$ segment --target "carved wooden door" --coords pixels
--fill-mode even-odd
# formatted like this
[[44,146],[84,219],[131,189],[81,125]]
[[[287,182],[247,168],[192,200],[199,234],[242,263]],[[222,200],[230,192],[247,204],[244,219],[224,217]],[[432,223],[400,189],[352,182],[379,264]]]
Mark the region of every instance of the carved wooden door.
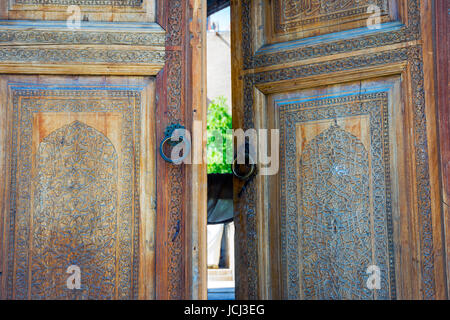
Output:
[[[266,165],[258,163],[258,175],[245,182],[235,179],[236,265],[236,298],[311,299],[424,299],[445,298],[445,286],[437,152],[431,33],[431,0],[354,1],[262,0],[232,0],[233,104],[234,128],[274,129],[279,131],[279,169],[275,175],[264,175]],[[254,148],[261,148],[261,138]]]
[[[204,251],[198,249],[200,242],[184,230],[196,233],[203,215],[201,205],[196,205],[195,214],[191,215],[190,196],[202,199],[201,188],[189,188],[190,182],[201,177],[200,165],[193,174],[185,165],[171,166],[157,155],[157,143],[162,140],[166,126],[175,122],[190,128],[186,116],[188,99],[198,99],[200,90],[190,91],[193,80],[184,75],[191,70],[191,60],[203,58],[191,51],[193,42],[186,42],[188,15],[201,15],[199,1],[186,2],[181,0],[158,1],[152,0],[51,0],[9,0],[0,2],[0,138],[0,299],[164,299],[199,298],[205,294],[203,267],[197,267]],[[201,120],[204,114],[201,103],[197,103],[195,119]],[[202,30],[198,24],[191,25],[192,32],[201,40]],[[195,248],[195,255],[183,256],[190,248]]]

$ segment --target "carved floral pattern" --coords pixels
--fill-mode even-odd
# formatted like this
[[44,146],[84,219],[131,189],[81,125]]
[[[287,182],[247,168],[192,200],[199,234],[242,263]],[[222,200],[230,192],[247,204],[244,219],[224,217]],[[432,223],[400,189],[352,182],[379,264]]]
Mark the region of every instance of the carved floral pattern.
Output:
[[[185,295],[184,289],[185,269],[185,261],[183,258],[186,243],[185,240],[184,225],[185,221],[183,204],[186,190],[185,178],[185,171],[183,166],[176,166],[165,163],[167,173],[167,177],[163,185],[158,185],[158,191],[161,188],[169,188],[168,210],[163,214],[167,214],[168,222],[166,233],[167,243],[168,267],[168,299],[182,299]],[[165,67],[167,78],[163,85],[167,87],[167,94],[162,100],[168,124],[178,123],[185,124],[185,115],[183,109],[185,108],[184,89],[184,78],[186,71],[184,64],[186,62],[184,52],[186,43],[184,38],[185,34],[184,21],[186,13],[184,8],[185,2],[181,0],[169,0],[167,5],[168,7],[166,43],[166,47],[173,47],[167,53],[166,63]]]
[[23,5],[52,5],[67,6],[71,5],[88,6],[106,6],[129,7],[142,7],[143,0],[14,0],[14,4]]
[[76,31],[66,30],[48,30],[30,29],[26,30],[4,29],[0,30],[0,43],[10,43],[19,44],[23,43],[32,44],[88,44],[111,45],[125,45],[148,46],[164,46],[165,40],[165,34],[163,31],[147,32],[136,31],[132,32],[107,31],[107,30],[101,32],[89,30]]
[[250,12],[251,0],[243,0],[242,5],[243,14],[242,18],[243,30],[243,35],[242,46],[244,53],[244,68],[249,69],[297,61],[334,54],[342,53],[371,48],[377,48],[382,46],[420,39],[421,32],[420,27],[420,11],[419,0],[408,0],[406,5],[408,12],[408,24],[403,26],[398,30],[392,30],[382,31],[372,34],[364,34],[357,36],[349,36],[349,38],[323,42],[302,46],[293,46],[293,48],[283,48],[270,52],[253,52],[258,49],[252,47],[251,23]]
[[[282,263],[288,285],[288,299],[309,298],[339,298],[365,299],[374,298],[360,287],[368,277],[364,274],[369,264],[377,265],[381,271],[381,289],[377,291],[377,299],[392,299],[396,298],[395,279],[395,269],[393,264],[392,219],[390,192],[390,184],[388,103],[386,91],[370,94],[346,96],[280,106],[280,161],[281,165],[280,172],[282,189],[281,196],[281,247],[283,252]],[[318,155],[309,151],[315,143],[321,142],[322,160],[311,158],[325,169],[319,175],[317,169],[301,172],[300,176],[307,177],[303,183],[296,180],[296,124],[320,120],[369,115],[370,130],[371,180],[372,198],[378,200],[373,202],[372,227],[367,222],[367,181],[360,170],[354,170],[346,176],[337,178],[329,173],[330,161],[334,159],[334,164],[343,164],[342,160],[347,159],[346,164],[354,169],[368,165],[365,159],[367,154],[358,141],[347,133],[329,130],[320,135],[305,148],[302,154]],[[354,262],[362,265],[350,265],[357,269],[352,278],[345,272],[342,278],[336,277],[337,282],[331,292],[320,291],[329,285],[322,282],[328,279],[315,275],[315,262],[324,265],[333,273],[349,266],[349,262],[344,260],[334,264],[331,249],[323,247],[321,241],[311,245],[310,237],[316,230],[328,228],[330,222],[331,228],[328,240],[333,241],[333,225],[336,224],[336,232],[343,238],[334,240],[347,255],[351,255]],[[332,197],[333,192],[354,196],[354,207],[348,207],[343,211],[341,200]],[[340,214],[343,219],[326,221],[320,217],[326,209],[331,216]],[[338,149],[344,151],[341,147],[346,140],[354,140],[352,148],[346,145],[345,153],[338,154]],[[358,243],[359,251],[345,239],[353,236]],[[302,268],[298,263],[303,254],[306,249],[307,262]],[[346,221],[345,212],[361,212],[360,217],[351,216]],[[314,252],[321,252],[326,261],[314,259]],[[360,191],[358,195],[353,190],[345,190],[345,186],[352,185]],[[350,222],[353,217],[353,226],[347,223],[347,230],[337,222]],[[327,192],[326,199],[320,196],[320,188]],[[310,218],[305,225],[301,222],[305,214]],[[300,293],[299,281],[303,281],[306,286]],[[368,245],[367,238],[373,239],[373,245]],[[321,187],[310,184],[320,181]],[[312,221],[314,212],[320,216]],[[311,189],[317,189],[317,193],[310,194]],[[366,256],[373,256],[375,260],[368,260]],[[349,165],[349,156],[355,163]],[[359,231],[352,230],[358,225]],[[302,226],[299,231],[299,218]],[[325,139],[335,138],[331,142]],[[309,206],[309,212],[304,211]]]
[[65,62],[88,63],[92,62],[125,64],[126,63],[149,64],[153,63],[158,64],[164,63],[165,59],[165,52],[154,50],[125,50],[103,49],[70,49],[22,48],[4,46],[0,48],[0,61],[9,62],[46,62],[50,61],[55,62]]
[[[293,21],[290,27],[321,21],[326,19],[330,20],[338,18],[343,18],[350,17],[359,13],[366,13],[367,7],[371,4],[377,4],[383,11],[386,9],[387,3],[382,0],[341,0],[337,1],[323,0],[275,0],[275,10],[278,14],[283,22]],[[279,29],[286,29],[287,26],[279,24],[275,26]]]
[[357,138],[336,125],[332,126],[317,136],[307,144],[302,153],[300,164],[299,196],[300,200],[299,217],[301,228],[299,238],[301,262],[302,299],[371,299],[371,291],[365,286],[366,278],[366,269],[371,263],[371,233],[369,187],[369,165],[368,154],[364,146]]
[[[37,174],[35,178],[34,207],[32,236],[31,299],[43,299],[51,297],[55,299],[73,298],[74,292],[79,297],[87,299],[111,298],[115,296],[117,232],[117,210],[118,156],[110,140],[95,129],[80,122],[76,121],[53,132],[40,143],[36,160]],[[80,291],[67,290],[66,283],[67,276],[66,269],[72,265],[77,265],[83,272],[83,286]]]
[[[52,86],[45,88],[37,88],[32,85],[19,87],[11,87],[13,108],[12,162],[8,259],[6,278],[7,299],[52,298],[68,297],[60,293],[61,283],[54,284],[54,288],[43,291],[41,282],[47,280],[49,276],[42,272],[42,262],[53,266],[60,260],[59,255],[61,246],[86,245],[79,256],[73,255],[62,262],[77,261],[94,272],[91,276],[94,282],[100,278],[98,271],[102,270],[106,288],[91,288],[71,298],[84,299],[95,293],[99,294],[98,299],[111,299],[111,292],[105,290],[115,276],[115,284],[114,298],[123,299],[137,298],[138,290],[139,242],[139,160],[140,148],[140,121],[141,95],[139,89],[126,88],[121,90],[93,87],[89,89],[75,87],[56,89]],[[48,209],[51,195],[57,192],[60,197],[65,195],[75,195],[75,191],[68,193],[67,187],[78,188],[85,179],[92,179],[94,171],[88,172],[84,177],[80,175],[70,183],[70,179],[64,180],[66,185],[62,184],[57,172],[51,172],[52,164],[46,170],[42,166],[48,150],[57,144],[57,139],[67,145],[65,151],[73,156],[66,159],[67,163],[56,166],[68,175],[81,173],[70,170],[71,164],[79,170],[88,170],[93,167],[92,159],[98,159],[96,153],[102,151],[105,157],[109,152],[109,157],[103,158],[103,172],[98,171],[97,183],[114,178],[114,165],[107,166],[107,161],[115,162],[111,147],[102,135],[79,123],[74,123],[51,134],[43,142],[35,165],[39,172],[35,179],[31,175],[33,164],[32,154],[33,114],[44,112],[72,113],[81,112],[116,112],[121,114],[121,150],[115,150],[121,156],[117,177],[121,185],[114,208],[118,222],[111,224],[112,204],[105,202],[108,198],[113,199],[114,187],[101,189],[97,188],[89,197],[83,193],[80,198],[73,197],[74,203],[63,203],[55,199],[51,199],[55,205],[61,207],[62,212],[53,212],[61,217],[60,242],[53,242],[54,247],[43,248],[44,235],[54,232],[53,215]],[[100,239],[96,239],[97,244],[103,246],[103,250],[97,253],[96,259],[91,259],[90,236],[82,230],[86,224],[92,223],[89,232],[95,230]],[[103,256],[110,252],[112,243],[116,242],[115,257],[115,275],[110,274],[111,270],[110,257]],[[71,152],[69,148],[84,145],[86,141],[99,143],[99,148],[92,146],[80,152]],[[32,203],[32,187],[33,180],[47,189],[37,193]],[[89,209],[90,217],[83,217],[80,199],[91,205]],[[77,226],[73,223],[63,205],[73,209],[72,214],[78,215]],[[40,220],[47,220],[45,227],[37,225]],[[100,216],[92,212],[102,212],[102,222],[96,219]],[[31,239],[35,240],[37,246],[33,251]],[[77,143],[68,141],[76,137],[80,139]],[[115,229],[95,229],[108,226]],[[86,134],[79,137],[76,132]],[[115,234],[114,242],[109,239]],[[53,268],[51,272],[61,272]],[[33,222],[32,213],[37,220]],[[60,153],[53,150],[55,156]]]

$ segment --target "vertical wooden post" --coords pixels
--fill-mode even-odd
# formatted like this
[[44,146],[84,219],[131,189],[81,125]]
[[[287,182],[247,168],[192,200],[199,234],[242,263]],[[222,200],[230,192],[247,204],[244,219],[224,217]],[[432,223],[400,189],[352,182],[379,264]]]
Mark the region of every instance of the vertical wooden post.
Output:
[[188,108],[187,113],[191,123],[192,145],[192,164],[189,169],[190,179],[190,202],[188,207],[190,212],[187,223],[186,256],[188,258],[186,271],[186,297],[192,299],[207,299],[207,263],[206,259],[207,253],[206,228],[207,222],[207,177],[206,154],[206,116],[207,112],[206,99],[206,31],[206,0],[189,0],[190,20],[189,27],[190,39],[189,54],[190,68],[188,72],[190,76]]
[[444,255],[446,263],[446,292],[448,298],[448,291],[450,288],[450,281],[448,276],[450,273],[450,267],[448,259],[450,252],[450,239],[449,235],[450,231],[450,157],[450,120],[449,79],[448,66],[449,62],[450,42],[448,35],[450,24],[450,17],[447,11],[450,9],[448,1],[435,0],[434,5],[434,42],[436,81],[436,100],[438,112],[439,128],[439,139],[441,171],[442,204],[444,232]]

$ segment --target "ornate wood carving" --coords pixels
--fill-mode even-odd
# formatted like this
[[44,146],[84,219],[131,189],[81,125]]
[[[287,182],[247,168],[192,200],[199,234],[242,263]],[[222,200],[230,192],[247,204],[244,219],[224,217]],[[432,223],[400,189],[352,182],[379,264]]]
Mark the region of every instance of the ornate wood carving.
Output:
[[72,5],[87,6],[105,6],[128,7],[141,7],[143,0],[13,0],[13,4],[24,5],[37,5],[68,6]]
[[[184,218],[183,214],[186,210],[183,206],[185,185],[183,168],[180,166],[169,165],[168,172],[170,191],[170,201],[167,213],[165,213],[169,218],[167,233],[168,241],[169,271],[169,284],[168,291],[169,299],[181,299],[184,295],[183,289],[184,271],[183,250],[185,233],[184,232]],[[174,51],[169,54],[168,74],[167,119],[167,123],[180,123],[184,124],[184,114],[183,110],[185,102],[182,100],[184,85],[182,80],[184,75],[183,60],[184,54],[180,51]],[[184,30],[181,23],[184,21],[183,16],[183,1],[170,1],[169,6],[170,13],[168,25],[170,34],[166,41],[172,45],[180,45],[184,44],[181,39]]]
[[75,44],[84,45],[126,45],[145,46],[164,47],[165,43],[165,34],[164,30],[154,23],[144,24],[139,29],[139,24],[119,27],[112,30],[110,28],[100,31],[94,29],[101,27],[94,23],[84,25],[90,28],[82,28],[79,30],[70,30],[65,23],[56,22],[48,23],[47,27],[43,28],[41,24],[30,22],[24,22],[2,21],[0,28],[0,44],[19,45],[27,44],[32,45],[57,44],[61,44],[71,45]]
[[[392,235],[393,230],[390,197],[390,167],[388,109],[388,99],[386,91],[361,95],[349,93],[345,96],[280,105],[281,162],[281,238],[282,262],[288,287],[288,299],[388,299],[396,297]],[[368,116],[367,132],[358,134],[371,136],[365,143],[333,121],[338,119],[351,129],[353,123],[344,123],[356,117],[363,120]],[[366,270],[371,265],[379,266],[381,273],[381,289],[375,293],[366,287]],[[326,122],[329,127],[311,139],[304,141],[305,137],[298,134],[297,129],[320,122]],[[296,156],[301,151],[301,158]]]
[[[99,131],[79,121],[75,121],[53,132],[40,143],[36,157],[36,174],[34,178],[33,220],[31,259],[31,299],[55,298],[60,299],[81,297],[91,299],[105,298],[110,299],[114,297],[116,276],[116,250],[119,239],[116,231],[118,191],[118,155],[111,141]],[[78,265],[83,271],[84,288],[80,291],[71,291],[66,288],[67,266]],[[50,285],[51,281],[55,281],[55,285]]]
[[267,2],[266,13],[268,20],[266,29],[269,35],[266,40],[270,43],[285,41],[330,33],[362,27],[366,27],[366,21],[376,11],[381,22],[386,22],[395,19],[395,14],[397,7],[395,1],[375,0],[349,0],[337,1],[315,0],[274,0]]
[[[154,0],[112,0],[100,1],[70,0],[54,1],[38,0],[23,0],[19,2],[12,2],[7,7],[0,5],[0,14],[9,19],[20,17],[20,21],[6,20],[0,21],[0,73],[12,73],[90,75],[156,75],[156,113],[160,121],[155,121],[157,136],[153,137],[150,128],[147,134],[159,142],[166,124],[179,123],[188,126],[185,111],[187,101],[186,88],[189,84],[185,73],[189,67],[187,42],[185,38],[188,12],[185,0],[158,1],[156,8]],[[158,298],[180,299],[187,295],[185,277],[186,268],[184,258],[186,238],[185,227],[186,200],[188,195],[186,187],[186,170],[182,167],[169,166],[156,157],[158,167],[157,200],[149,195],[152,209],[158,210],[158,232],[155,232],[156,243],[152,243],[151,237],[140,240],[145,249],[141,256],[148,260],[147,269],[140,270],[139,277],[149,278],[154,277],[155,284],[154,288],[149,288],[151,281],[139,284],[139,297],[153,298],[154,289]],[[67,4],[69,3],[81,6],[83,20],[96,21],[108,21],[103,23],[82,21],[80,30],[66,28]],[[141,231],[147,235],[153,230],[152,221],[143,220],[145,225]],[[153,101],[150,93],[147,91],[143,101]],[[157,10],[158,24],[154,23],[154,9]],[[153,269],[158,271],[158,279],[153,275]],[[142,215],[144,219],[152,214],[147,212]],[[125,297],[138,297],[134,293]],[[39,20],[35,22],[22,19]],[[157,258],[151,256],[156,252]],[[154,260],[158,262],[155,269]],[[107,79],[114,82],[118,79]],[[124,21],[139,21],[130,23]],[[147,179],[150,174],[146,171]],[[133,277],[139,276],[134,272]],[[117,23],[111,21],[122,21]]]
[[367,9],[369,5],[374,4],[379,6],[382,15],[388,13],[388,2],[381,0],[374,1],[368,0],[355,0],[337,1],[315,0],[302,0],[298,1],[292,0],[274,0],[275,30],[285,32],[300,26],[306,28],[310,25],[316,23],[326,21],[331,24],[338,22],[342,22],[343,19],[350,18],[363,14],[367,14]]
[[[428,145],[425,101],[422,47],[414,42],[421,39],[420,0],[407,0],[403,7],[405,15],[401,17],[405,25],[385,24],[379,31],[356,33],[351,32],[343,33],[338,40],[325,36],[316,37],[315,41],[293,41],[287,46],[280,44],[266,45],[260,48],[256,47],[256,30],[256,23],[253,19],[254,8],[251,0],[241,0],[239,14],[242,31],[239,37],[243,72],[239,74],[242,85],[242,98],[243,108],[241,125],[246,129],[255,127],[257,114],[255,108],[255,87],[265,94],[273,93],[278,84],[292,83],[291,90],[304,79],[308,81],[327,75],[361,72],[391,65],[404,64],[408,66],[404,72],[410,106],[412,114],[411,128],[414,142],[414,195],[417,199],[418,227],[417,237],[421,247],[418,252],[421,270],[420,291],[414,292],[425,299],[434,299],[437,294],[436,277],[442,277],[434,267],[435,261],[433,230],[433,213],[431,207],[432,196],[430,178]],[[260,291],[258,279],[259,256],[257,229],[257,220],[251,214],[247,219],[248,212],[256,212],[258,201],[258,187],[254,181],[249,183],[237,203],[237,216],[242,219],[240,232],[247,235],[247,240],[241,239],[237,245],[241,254],[246,256],[241,260],[247,273],[239,275],[245,278],[243,292],[247,293],[249,298],[257,297]],[[355,54],[359,50],[367,49],[386,46],[385,50],[368,50],[363,54]],[[327,57],[339,53],[348,53],[347,57],[333,59]],[[305,62],[311,58],[316,58],[314,64]],[[392,298],[396,295],[390,292],[383,295]],[[281,64],[289,63],[293,66],[286,67]],[[402,44],[396,48],[391,44]],[[298,4],[307,4],[307,2],[298,2]]]
[[[157,230],[162,230],[158,235],[160,245],[157,249],[157,271],[159,284],[157,290],[157,299],[196,299],[205,297],[206,267],[206,261],[200,265],[205,258],[204,245],[204,230],[196,225],[201,223],[205,213],[200,209],[193,212],[192,200],[206,203],[206,194],[201,194],[202,187],[198,185],[199,181],[192,171],[202,170],[200,165],[195,169],[188,165],[177,165],[169,164],[158,156],[158,182],[157,186],[158,206]],[[168,0],[162,2],[157,20],[167,32],[166,39],[167,60],[164,69],[157,77],[158,90],[157,95],[157,114],[161,120],[157,122],[157,141],[161,141],[164,136],[164,131],[167,125],[178,123],[183,125],[192,133],[192,124],[195,118],[204,120],[204,113],[200,110],[206,107],[200,101],[196,104],[194,96],[198,94],[200,86],[195,85],[201,77],[196,80],[194,74],[200,71],[204,66],[196,65],[202,58],[199,53],[194,51],[193,46],[204,48],[201,41],[203,31],[197,28],[197,24],[202,25],[203,14],[202,9],[203,1]],[[194,200],[192,194],[199,194]],[[191,35],[189,31],[196,33]],[[196,190],[192,190],[193,184]]]
[[[141,89],[109,87],[111,88],[63,86],[20,86],[10,85],[13,117],[12,166],[9,221],[8,262],[6,277],[7,299],[85,299],[89,298],[102,299],[114,298],[131,299],[138,297],[139,237],[139,177]],[[84,288],[75,292],[64,290],[67,276],[65,272],[70,265],[77,265],[83,270]],[[118,129],[117,134],[107,131],[100,132],[86,123],[99,116],[105,117],[105,122]],[[69,120],[68,114],[78,120],[50,131],[51,124]],[[107,139],[105,132],[112,134]]]
[[[369,66],[373,66],[396,62],[409,61],[413,92],[413,102],[415,106],[414,125],[414,138],[416,142],[416,164],[418,207],[420,213],[421,229],[421,239],[424,297],[431,299],[434,295],[434,279],[433,246],[431,212],[430,201],[430,183],[428,174],[428,164],[425,115],[423,76],[420,47],[410,47],[376,54],[357,56],[311,65],[276,70],[246,75],[244,81],[244,88],[245,96],[244,113],[246,114],[245,123],[245,128],[252,128],[254,123],[253,102],[253,86],[267,82],[273,82],[281,80],[290,80],[307,76],[325,74],[331,70],[335,72],[341,70],[353,70],[359,68],[363,69]],[[243,195],[243,208],[247,209],[256,206],[254,195],[248,198]],[[249,223],[245,226],[250,234],[256,234],[256,223]],[[247,260],[257,262],[257,251],[248,251],[249,256]],[[255,194],[254,184],[249,184],[247,194]],[[249,271],[249,279],[257,279],[256,274],[250,277],[253,272]],[[256,244],[248,244],[245,246],[255,246]],[[253,286],[258,286],[255,282]]]
[[[184,289],[185,277],[185,265],[184,252],[186,244],[185,240],[186,186],[186,179],[184,166],[168,164],[159,157],[158,162],[159,167],[157,188],[158,202],[158,215],[159,219],[157,229],[164,231],[159,234],[160,243],[165,244],[157,249],[157,273],[161,275],[160,285],[157,289],[157,299],[183,299],[186,293]],[[181,0],[171,0],[164,3],[159,19],[161,24],[166,30],[167,34],[166,38],[167,58],[163,73],[158,75],[158,81],[159,87],[157,113],[161,115],[162,120],[157,128],[158,136],[157,141],[162,141],[164,134],[164,130],[167,125],[178,123],[186,126],[185,109],[186,105],[185,94],[186,52],[186,42],[184,38],[186,30],[185,20],[186,16],[186,2]]]
[[12,48],[2,47],[0,51],[1,62],[14,63],[37,62],[44,64],[55,63],[77,63],[82,64],[97,63],[124,64],[131,63],[145,66],[151,64],[161,65],[164,61],[164,51],[142,50],[113,50],[71,49],[63,49],[31,48],[27,49],[21,48]]
[[[345,53],[349,53],[357,50],[375,48],[420,39],[420,13],[419,0],[408,0],[406,5],[408,13],[408,24],[402,25],[397,23],[389,24],[374,32],[368,29],[357,32],[349,31],[337,39],[329,38],[322,36],[323,41],[316,41],[316,43],[310,43],[298,41],[298,45],[292,44],[288,47],[276,44],[272,45],[268,44],[257,50],[256,54],[253,54],[252,42],[243,39],[242,44],[245,53],[244,65],[246,69],[257,68],[266,66],[310,59],[333,54]],[[244,9],[250,11],[250,4],[244,1],[243,5],[248,6]],[[243,32],[248,32],[249,29],[244,28]],[[250,34],[244,37],[250,39]]]
[[302,261],[300,268],[302,275],[303,298],[340,299],[367,299],[371,297],[370,289],[364,287],[366,273],[364,267],[370,265],[370,235],[368,157],[367,151],[359,139],[336,125],[331,125],[329,129],[325,131],[308,143],[303,152],[300,165],[301,178],[300,182],[301,214],[300,218],[303,232],[300,242]]
[[[82,21],[127,22],[151,22],[155,21],[155,12],[157,0],[6,0],[7,4],[0,7],[0,16],[12,20],[29,20],[52,21],[65,21],[70,17],[74,17],[80,12]],[[72,8],[69,6],[75,6],[78,8]]]
[[[62,65],[66,67],[55,73],[70,73],[71,65],[79,73],[82,68],[90,70],[91,74],[99,74],[111,72],[118,68],[120,74],[133,74],[140,69],[145,74],[155,74],[163,67],[165,59],[165,32],[155,23],[111,25],[106,29],[104,24],[90,23],[83,23],[83,27],[79,30],[71,30],[62,22],[20,22],[2,21],[0,25],[0,69],[10,72],[20,72],[17,67],[26,63],[32,62],[35,67],[40,66],[43,72],[47,73],[49,68],[56,65]],[[64,47],[54,47],[53,45],[59,46],[64,44]],[[98,31],[98,29],[105,29],[105,31]],[[87,67],[92,64],[92,68]]]

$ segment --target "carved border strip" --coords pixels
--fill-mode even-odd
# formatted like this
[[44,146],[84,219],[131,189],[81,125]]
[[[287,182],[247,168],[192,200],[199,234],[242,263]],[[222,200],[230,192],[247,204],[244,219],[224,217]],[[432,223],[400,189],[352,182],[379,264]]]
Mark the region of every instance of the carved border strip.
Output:
[[143,50],[123,50],[101,49],[62,49],[30,48],[0,47],[0,61],[14,63],[37,62],[48,64],[51,63],[61,63],[65,62],[72,63],[104,63],[127,64],[163,64],[165,60],[165,51]]
[[[168,291],[169,299],[182,299],[183,295],[182,291],[183,287],[182,283],[184,268],[182,256],[183,252],[184,236],[184,230],[181,230],[181,225],[183,221],[184,187],[184,171],[182,166],[168,164],[168,185],[170,186],[168,212],[168,227],[167,231],[168,251],[169,260]],[[168,123],[183,123],[183,116],[181,110],[183,103],[181,99],[181,92],[183,89],[182,80],[183,76],[182,63],[182,54],[178,51],[168,52],[169,59],[168,60],[168,76],[167,113]]]
[[135,30],[127,32],[107,31],[95,31],[83,29],[82,31],[75,31],[67,29],[65,25],[56,30],[41,30],[37,29],[27,30],[6,28],[6,25],[0,25],[0,44],[8,43],[15,44],[31,44],[35,45],[44,44],[59,44],[80,45],[84,44],[107,45],[124,45],[147,46],[159,46],[163,47],[165,43],[165,32],[161,29],[148,32],[144,32],[140,30]]
[[[183,209],[185,188],[184,173],[182,166],[169,165],[168,175],[170,190],[170,194],[168,216],[168,226],[167,235],[169,251],[169,285],[168,289],[169,299],[183,299],[183,294],[184,265],[183,263],[184,235],[184,229],[182,230],[184,207]],[[182,100],[184,68],[182,67],[184,54],[180,51],[173,51],[168,54],[170,57],[167,84],[167,114],[169,123],[178,123],[183,124],[184,120],[184,114],[182,110],[185,101]],[[169,4],[168,31],[168,37],[166,40],[166,45],[179,46],[183,44],[182,36],[184,30],[182,26],[183,20],[183,1],[179,0],[171,0]]]
[[309,45],[289,50],[281,50],[271,53],[253,53],[253,49],[251,29],[251,0],[242,0],[242,19],[243,31],[242,46],[244,53],[244,69],[250,69],[272,65],[304,60],[313,58],[335,54],[342,53],[400,43],[420,39],[420,15],[419,0],[408,0],[407,6],[408,8],[408,25],[401,28],[401,30],[376,33],[351,39],[345,39],[314,45]]
[[388,63],[394,63],[404,61],[408,59],[409,52],[409,48],[402,48],[402,49],[390,51],[386,51],[374,54],[357,56],[324,62],[282,69],[278,69],[274,71],[269,71],[253,74],[253,79],[256,84],[260,84],[279,81],[290,80],[296,78],[300,78],[308,76],[326,74],[334,72],[352,70],[366,66],[371,65],[371,66],[384,65]]
[[49,5],[66,6],[71,5],[92,6],[105,6],[128,7],[142,7],[142,0],[14,0],[13,4],[22,5]]
[[[157,289],[157,299],[183,299],[185,295],[184,284],[185,274],[185,263],[184,259],[185,247],[185,231],[184,227],[185,215],[185,203],[186,185],[185,170],[182,165],[174,165],[166,163],[158,156],[157,164],[159,168],[157,188],[158,202],[158,217],[160,221],[157,226],[164,227],[159,238],[163,243],[158,243],[157,256],[157,270],[164,273],[161,277],[161,283]],[[166,30],[165,44],[167,49],[164,69],[158,76],[157,114],[162,118],[157,134],[157,142],[163,139],[165,126],[176,123],[184,125],[186,120],[184,109],[186,101],[184,92],[186,85],[185,81],[186,65],[185,41],[184,37],[186,30],[185,21],[187,13],[184,0],[168,0],[162,4],[163,8],[159,18]],[[165,265],[167,269],[158,269],[158,264]]]
[[[0,21],[0,62],[17,64],[18,63],[34,62],[40,64],[47,64],[68,62],[72,64],[105,63],[117,65],[163,65],[165,60],[165,31],[155,23],[132,25],[128,24],[124,25],[111,23],[98,24],[98,23],[87,24],[77,31],[69,29],[65,24],[54,22],[12,24],[7,21]],[[59,48],[49,48],[49,45],[66,45]],[[88,48],[83,48],[83,45],[93,45]],[[98,31],[103,27],[107,27],[105,31]],[[145,47],[139,49],[134,46]]]
[[183,19],[183,6],[182,6],[184,2],[179,0],[169,0],[169,7],[168,11],[169,13],[166,30],[167,30],[166,46],[180,46],[183,42],[182,37],[184,33],[183,24],[182,25]]

